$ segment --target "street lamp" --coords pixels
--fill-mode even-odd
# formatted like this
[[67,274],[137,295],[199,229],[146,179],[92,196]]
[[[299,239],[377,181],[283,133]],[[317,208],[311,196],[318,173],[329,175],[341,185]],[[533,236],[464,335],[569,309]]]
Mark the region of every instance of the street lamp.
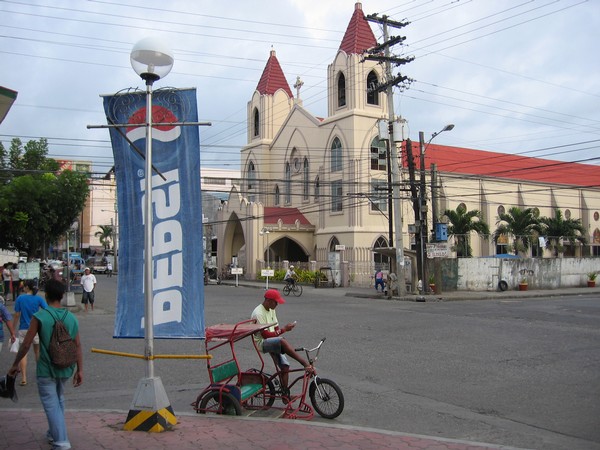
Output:
[[133,48],[130,55],[131,64],[134,70],[146,83],[146,116],[145,193],[144,216],[145,220],[144,237],[144,288],[145,310],[144,322],[145,340],[146,378],[140,381],[132,409],[148,409],[149,403],[154,403],[153,411],[157,411],[164,406],[165,400],[168,406],[168,400],[160,379],[154,377],[154,357],[153,340],[154,336],[153,323],[153,282],[152,233],[152,129],[152,86],[154,82],[166,76],[171,70],[174,60],[172,51],[160,40],[153,38],[145,38],[138,42]]
[[[266,235],[267,251],[266,249],[267,255],[267,264],[266,269],[270,271],[270,255],[269,240],[269,236],[270,232],[268,229],[264,228],[258,233],[262,236],[262,235]],[[266,289],[269,289],[269,276],[267,273],[266,278]]]
[[425,248],[427,240],[427,216],[426,193],[425,166],[425,155],[427,147],[435,137],[443,132],[452,130],[454,128],[454,124],[448,124],[441,130],[432,134],[429,140],[425,143],[423,131],[419,132],[420,152],[420,178],[419,201],[419,215],[420,253],[419,251],[420,261],[421,289],[421,293],[424,294],[427,292],[427,274],[425,258]]

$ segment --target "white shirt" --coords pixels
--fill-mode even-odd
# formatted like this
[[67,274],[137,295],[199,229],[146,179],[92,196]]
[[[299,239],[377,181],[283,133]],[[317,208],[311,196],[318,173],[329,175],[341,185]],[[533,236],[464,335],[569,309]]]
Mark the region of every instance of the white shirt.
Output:
[[83,288],[85,292],[90,292],[93,290],[96,283],[97,282],[95,277],[92,273],[88,275],[83,275],[81,278],[81,283]]

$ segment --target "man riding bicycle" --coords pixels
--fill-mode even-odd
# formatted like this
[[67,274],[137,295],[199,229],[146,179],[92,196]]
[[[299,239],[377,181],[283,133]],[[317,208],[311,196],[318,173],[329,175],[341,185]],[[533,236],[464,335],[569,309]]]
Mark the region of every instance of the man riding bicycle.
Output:
[[295,283],[294,275],[295,277],[296,275],[293,265],[290,265],[284,277],[284,281],[291,285],[292,287]]

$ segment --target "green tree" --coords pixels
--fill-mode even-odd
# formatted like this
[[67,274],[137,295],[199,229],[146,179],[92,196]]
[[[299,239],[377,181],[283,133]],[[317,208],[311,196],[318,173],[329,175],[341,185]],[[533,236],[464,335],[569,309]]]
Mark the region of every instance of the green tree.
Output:
[[588,241],[585,236],[586,230],[580,219],[564,219],[560,209],[556,209],[554,217],[543,217],[539,219],[542,226],[541,232],[546,238],[546,247],[552,252],[553,256],[559,256],[564,250],[562,243],[563,240],[567,240],[573,245],[577,241],[584,244]]
[[95,233],[95,236],[98,237],[101,244],[106,250],[110,249],[110,245],[113,238],[113,225],[99,225],[100,230]]
[[518,207],[511,207],[507,212],[500,214],[497,223],[497,228],[493,236],[494,241],[497,242],[498,238],[503,235],[512,236],[514,243],[514,248],[515,254],[522,254],[527,252],[534,237],[540,234],[541,229],[535,208],[528,208],[522,209]]
[[55,242],[66,233],[82,211],[88,196],[87,174],[74,172],[67,170],[56,174],[58,163],[47,157],[47,142],[43,139],[34,142],[30,141],[23,147],[19,139],[13,139],[9,152],[2,155],[5,168],[0,189],[0,248],[22,251],[31,256],[50,243]]
[[472,250],[469,239],[471,232],[475,232],[486,239],[488,239],[490,233],[488,224],[484,221],[481,212],[477,210],[468,211],[464,206],[460,205],[454,210],[447,210],[443,213],[448,217],[450,224],[448,228],[448,232],[449,236],[454,236],[456,240],[456,249],[457,257],[472,257]]

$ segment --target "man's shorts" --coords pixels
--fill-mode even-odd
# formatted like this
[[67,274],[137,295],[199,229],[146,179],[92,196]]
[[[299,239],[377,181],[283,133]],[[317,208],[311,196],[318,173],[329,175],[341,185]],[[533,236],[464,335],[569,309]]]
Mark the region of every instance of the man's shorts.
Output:
[[275,337],[273,338],[269,338],[264,340],[262,349],[263,353],[269,353],[275,356],[277,361],[280,366],[289,366],[290,364],[285,354],[282,354],[281,349],[281,345],[282,337]]
[[94,304],[95,298],[95,292],[93,291],[89,292],[83,291],[81,303],[86,304],[89,302],[90,304]]
[[[24,341],[25,336],[28,330],[18,330],[18,336],[19,342],[21,345]],[[39,345],[39,338],[38,334],[36,334],[33,341],[33,344],[38,345]]]

